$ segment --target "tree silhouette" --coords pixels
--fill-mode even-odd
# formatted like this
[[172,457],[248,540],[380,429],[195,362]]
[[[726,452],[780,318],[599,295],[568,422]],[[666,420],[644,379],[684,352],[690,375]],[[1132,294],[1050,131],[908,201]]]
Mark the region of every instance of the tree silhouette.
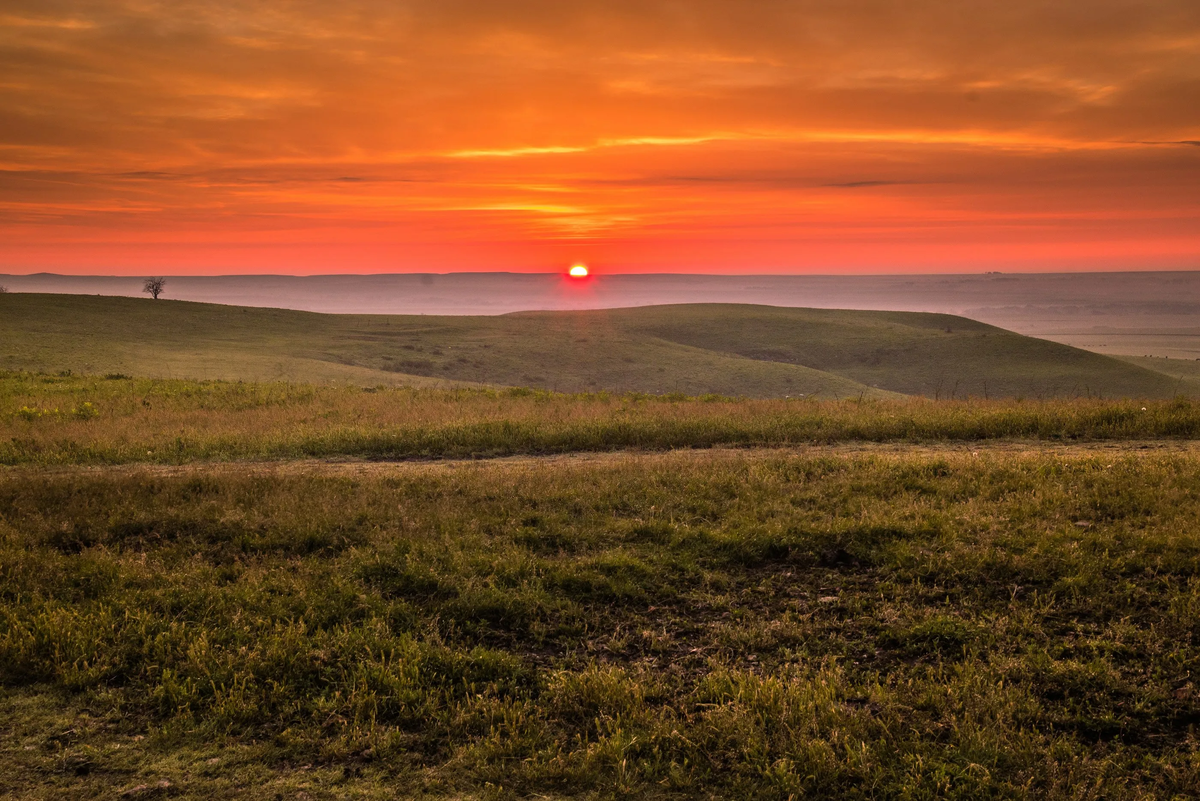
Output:
[[162,276],[157,278],[149,278],[144,281],[143,292],[152,294],[153,298],[157,299],[164,289],[166,281]]

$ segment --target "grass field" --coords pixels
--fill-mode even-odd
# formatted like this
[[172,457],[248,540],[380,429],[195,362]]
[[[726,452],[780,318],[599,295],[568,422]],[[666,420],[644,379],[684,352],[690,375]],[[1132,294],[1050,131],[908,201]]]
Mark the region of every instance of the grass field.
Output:
[[[902,398],[936,379],[928,364],[987,364],[989,381],[1033,380],[1057,358],[1052,346],[983,327],[945,332],[946,318],[746,309],[715,316],[701,306],[612,313],[607,324],[568,315],[432,321],[336,317],[134,300],[114,319],[109,300],[66,298],[52,317],[38,297],[6,308],[8,363],[56,370],[0,372],[0,798],[557,799],[1190,798],[1200,784],[1200,404],[1175,391],[1177,379],[1099,357],[1068,363],[1162,399],[1053,398],[1053,391],[1006,398]],[[650,360],[603,379],[664,365],[668,375],[754,379],[766,395],[802,378],[860,390],[771,399],[493,388],[474,369],[515,369],[532,354],[575,382],[599,375],[589,343],[608,356],[626,347]],[[153,379],[165,374],[308,375],[308,383]],[[866,383],[887,372],[879,349],[915,383],[872,392]],[[431,360],[433,379],[398,373],[390,354]],[[1019,371],[989,348],[1012,345]]]
[[1200,359],[1200,328],[1192,327],[1164,328],[1160,319],[1148,327],[1142,319],[1143,326],[1106,326],[1100,330],[1052,330],[1045,332],[1044,336],[1060,342],[1110,355],[1126,360],[1154,360],[1156,369],[1162,366],[1162,361],[1167,357],[1173,362],[1195,362]]
[[664,798],[1185,798],[1199,785],[1197,671],[1200,667],[1200,453],[1191,446],[997,446],[853,446],[395,465],[305,463],[109,468],[9,468],[0,478],[0,794],[34,799],[168,795],[185,798],[597,797]]
[[1159,372],[1181,381],[1181,383],[1200,385],[1200,359],[1190,359],[1163,357],[1148,357],[1122,356],[1117,358],[1132,364]]
[[738,400],[729,398],[598,394],[562,395],[526,390],[372,388],[37,375],[0,373],[0,464],[61,464],[184,463],[195,460],[330,458],[408,459],[731,446],[754,447],[854,441],[894,442],[969,441],[1022,438],[1055,441],[1195,438],[1200,435],[1200,403],[1181,397],[1169,401],[1017,400],[932,401],[916,399],[794,400]]
[[303,312],[131,298],[10,294],[0,296],[0,369],[177,378],[432,386],[525,386],[564,392],[641,392],[655,394],[844,398],[921,395],[933,398],[1168,397],[1194,393],[1200,384],[1122,361],[947,315],[772,308],[763,306],[687,305],[582,312],[526,313],[488,317],[322,315]]

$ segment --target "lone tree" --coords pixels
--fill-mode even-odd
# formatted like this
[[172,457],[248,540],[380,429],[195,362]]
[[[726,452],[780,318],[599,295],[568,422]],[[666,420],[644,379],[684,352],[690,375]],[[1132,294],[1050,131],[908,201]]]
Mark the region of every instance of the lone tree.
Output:
[[165,278],[160,277],[156,278],[149,278],[144,281],[143,292],[152,294],[153,298],[157,299],[164,289],[165,283]]

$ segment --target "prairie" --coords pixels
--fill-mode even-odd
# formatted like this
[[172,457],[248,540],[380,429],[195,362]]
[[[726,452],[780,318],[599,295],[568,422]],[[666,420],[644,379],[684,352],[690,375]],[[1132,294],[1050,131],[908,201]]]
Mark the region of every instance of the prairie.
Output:
[[[715,317],[703,306],[628,312],[619,336],[660,343],[654,358],[705,386],[723,370],[691,372],[717,358],[767,371],[759,389],[775,393],[786,376],[849,382],[855,392],[767,398],[618,391],[550,392],[440,368],[435,379],[383,369],[395,340],[363,339],[399,322],[260,311],[134,300],[118,326],[106,301],[66,299],[56,322],[35,297],[26,317],[2,317],[10,361],[37,368],[0,373],[0,798],[643,798],[1186,798],[1199,783],[1200,667],[1200,404],[1177,392],[1178,380],[1124,363],[1111,381],[1131,380],[1145,398],[1058,397],[1050,391],[1001,397],[1005,365],[989,354],[997,329],[944,330],[944,318],[799,314],[755,307]],[[447,364],[455,347],[509,351],[490,366],[561,343],[564,318],[516,315],[486,335],[472,319],[422,328],[423,351]],[[922,398],[927,355],[991,367],[987,399],[960,387]],[[1061,346],[1017,338],[1012,381],[1037,382]],[[891,365],[907,364],[914,385],[872,389],[886,365],[863,359],[891,337]],[[276,363],[306,381],[155,378],[166,363],[177,376],[214,370],[249,379]],[[563,347],[550,363],[562,376],[599,374]],[[523,352],[509,327],[554,331]],[[1109,371],[1111,360],[1088,356],[1080,369]],[[98,308],[110,318],[103,332],[88,332]]]
[[1053,400],[998,400],[856,399],[839,401],[811,399],[740,400],[726,397],[597,393],[567,395],[523,389],[429,389],[170,380],[0,373],[0,464],[57,464],[184,463],[197,460],[324,458],[408,459],[741,446],[754,447],[857,441],[919,442],[1027,439],[1050,441],[1190,439],[1200,435],[1200,403],[1181,397],[1169,401]]
[[1200,455],[1192,444],[997,445],[844,446],[433,463],[239,463],[109,468],[7,468],[0,476],[0,793],[23,798],[141,796],[256,798],[528,797],[731,798],[1162,798],[1190,796],[1197,776]]
[[831,399],[917,395],[936,399],[1092,397],[1168,398],[1194,392],[1196,383],[1127,362],[949,315],[902,312],[845,311],[722,304],[702,304],[568,312],[529,312],[487,317],[403,315],[339,315],[149,299],[52,295],[9,294],[0,296],[0,369],[167,378],[422,386],[523,386],[568,393],[605,391],[743,397],[816,397]]

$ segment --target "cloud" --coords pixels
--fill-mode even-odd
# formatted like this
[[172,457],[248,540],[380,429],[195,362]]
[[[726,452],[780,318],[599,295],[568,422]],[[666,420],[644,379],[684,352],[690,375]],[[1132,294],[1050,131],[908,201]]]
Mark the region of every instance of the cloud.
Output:
[[[756,219],[775,231],[817,220],[836,229],[860,218],[927,233],[949,219],[1022,231],[1032,249],[1050,224],[1065,232],[1107,202],[1141,223],[1144,236],[1187,238],[1189,229],[1170,215],[1194,213],[1198,165],[1151,143],[1198,144],[1200,135],[1200,7],[1192,0],[1015,0],[1003,4],[982,0],[853,0],[836,4],[815,0],[637,0],[404,0],[236,0],[215,4],[170,0],[9,0],[0,14],[0,170],[0,211],[44,220],[63,214],[98,241],[121,232],[209,227],[216,235],[260,226],[262,242],[295,227],[389,228],[401,244],[414,237],[537,242],[585,230],[612,238],[745,229]],[[0,237],[36,248],[63,236],[54,227],[4,229]],[[546,194],[572,194],[571,202],[546,202]],[[875,187],[896,187],[893,192],[836,192]],[[0,266],[17,257],[0,245]],[[885,206],[901,194],[907,206]]]
[[1194,3],[965,3],[951,16],[942,3],[693,2],[688,4],[613,2],[467,2],[229,3],[216,7],[180,2],[16,3],[14,16],[38,21],[0,38],[6,137],[15,145],[53,142],[127,158],[134,152],[182,160],[207,154],[224,159],[265,159],[282,154],[321,159],[429,151],[529,154],[588,146],[603,140],[667,139],[790,128],[887,134],[898,128],[936,133],[1021,134],[1091,141],[1142,139],[1147,120],[1185,140],[1200,120],[1178,94],[1200,77],[1193,44],[1200,43],[1200,15]]
[[824,186],[839,188],[869,188],[874,187],[904,185],[911,182],[899,181],[869,180],[854,181],[824,184]]

